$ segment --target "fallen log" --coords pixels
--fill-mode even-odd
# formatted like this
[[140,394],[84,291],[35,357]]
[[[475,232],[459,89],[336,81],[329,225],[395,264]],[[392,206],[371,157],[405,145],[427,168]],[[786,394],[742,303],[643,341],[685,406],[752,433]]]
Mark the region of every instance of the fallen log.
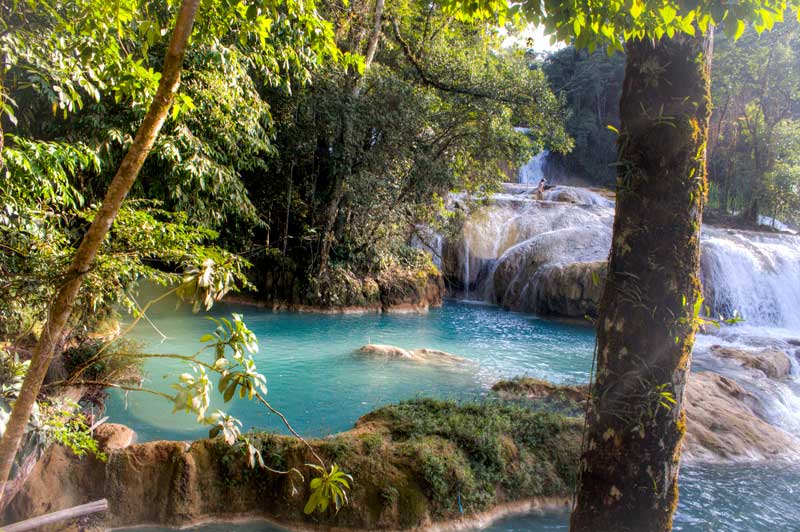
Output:
[[22,532],[32,530],[44,526],[66,520],[108,510],[108,502],[106,498],[100,500],[47,514],[4,526],[0,526],[1,532]]

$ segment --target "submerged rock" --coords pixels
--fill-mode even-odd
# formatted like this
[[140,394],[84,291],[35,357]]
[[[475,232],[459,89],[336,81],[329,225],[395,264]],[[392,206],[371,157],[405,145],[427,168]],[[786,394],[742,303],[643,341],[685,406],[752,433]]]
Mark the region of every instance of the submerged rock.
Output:
[[467,359],[440,350],[428,349],[424,348],[407,350],[396,346],[381,344],[369,344],[359,348],[359,353],[366,355],[407,360],[416,362],[446,364],[458,364],[468,362]]
[[785,352],[775,349],[766,349],[758,351],[726,347],[715,345],[710,348],[711,353],[719,357],[732,360],[744,367],[751,369],[760,371],[767,377],[773,379],[782,379],[788,376],[791,371],[791,361],[789,357]]

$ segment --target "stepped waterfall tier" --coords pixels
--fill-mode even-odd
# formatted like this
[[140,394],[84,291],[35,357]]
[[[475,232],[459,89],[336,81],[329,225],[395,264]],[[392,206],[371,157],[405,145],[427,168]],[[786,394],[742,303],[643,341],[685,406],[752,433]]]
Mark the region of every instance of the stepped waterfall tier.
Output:
[[[580,318],[595,311],[600,291],[594,285],[602,278],[610,245],[613,219],[613,200],[597,191],[558,185],[547,190],[544,202],[533,199],[529,190],[510,185],[506,193],[494,195],[489,204],[470,209],[458,238],[442,243],[443,270],[453,289],[462,291],[468,299],[482,300],[515,310]],[[706,303],[710,308],[712,316],[730,316],[736,311],[751,325],[800,329],[800,237],[791,234],[765,233],[704,226],[701,238],[702,276]]]

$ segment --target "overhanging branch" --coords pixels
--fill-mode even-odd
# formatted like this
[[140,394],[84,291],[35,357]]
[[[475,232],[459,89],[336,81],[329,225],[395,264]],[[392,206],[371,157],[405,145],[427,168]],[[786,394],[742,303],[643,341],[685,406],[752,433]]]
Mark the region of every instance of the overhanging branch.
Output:
[[394,36],[401,48],[405,57],[416,71],[420,79],[424,84],[439,90],[456,94],[506,103],[512,105],[524,105],[532,103],[530,98],[526,98],[520,97],[516,98],[506,97],[499,94],[472,88],[453,85],[434,78],[428,73],[414,53],[409,43],[403,38],[396,18],[391,18]]

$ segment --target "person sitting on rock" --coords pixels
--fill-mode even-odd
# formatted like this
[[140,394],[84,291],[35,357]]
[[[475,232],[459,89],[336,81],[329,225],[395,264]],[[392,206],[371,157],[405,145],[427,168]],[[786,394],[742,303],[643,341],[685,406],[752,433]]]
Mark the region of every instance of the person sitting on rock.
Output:
[[545,188],[546,183],[546,179],[542,178],[539,183],[536,192],[536,200],[542,200],[544,199],[543,195]]

